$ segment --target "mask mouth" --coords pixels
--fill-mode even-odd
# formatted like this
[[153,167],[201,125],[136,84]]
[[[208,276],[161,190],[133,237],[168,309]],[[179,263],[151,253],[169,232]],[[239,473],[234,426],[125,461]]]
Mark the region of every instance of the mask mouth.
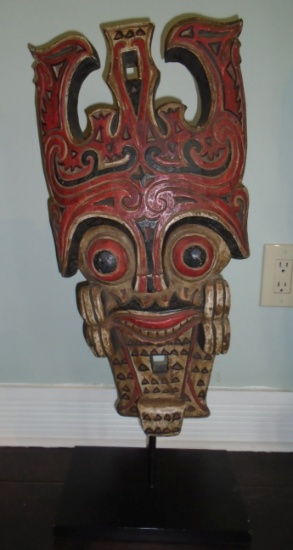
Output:
[[207,416],[209,412],[204,399],[199,398],[193,388],[194,384],[192,371],[199,346],[198,339],[199,315],[194,309],[186,309],[173,312],[156,313],[130,311],[117,313],[112,319],[115,336],[117,355],[111,361],[119,396],[117,411],[123,415],[139,416],[145,435],[160,436],[173,436],[180,433],[184,416]]
[[171,337],[173,338],[180,335],[185,332],[197,323],[199,317],[194,309],[185,309],[174,311],[162,311],[159,313],[155,313],[147,311],[139,312],[132,310],[118,312],[112,316],[112,326],[119,329],[126,336],[137,338],[145,343],[156,343],[168,341]]

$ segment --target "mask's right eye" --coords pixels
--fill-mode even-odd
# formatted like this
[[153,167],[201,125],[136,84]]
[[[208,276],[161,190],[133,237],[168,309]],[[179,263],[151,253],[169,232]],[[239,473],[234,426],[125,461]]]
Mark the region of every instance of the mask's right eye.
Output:
[[135,268],[133,244],[129,237],[121,230],[116,227],[103,225],[94,227],[87,231],[81,240],[79,254],[79,268],[87,280],[98,280],[102,283],[117,284],[133,277]]

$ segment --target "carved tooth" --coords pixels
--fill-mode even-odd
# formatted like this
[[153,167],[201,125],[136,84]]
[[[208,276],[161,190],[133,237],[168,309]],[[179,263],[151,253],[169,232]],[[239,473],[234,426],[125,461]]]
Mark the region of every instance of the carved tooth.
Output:
[[147,294],[145,295],[141,295],[137,297],[139,301],[139,302],[143,309],[149,307],[150,307],[154,304],[155,300],[154,297]]
[[184,301],[191,301],[191,298],[192,290],[187,287],[184,287],[182,284],[177,291],[177,293],[180,299],[181,299]]
[[[132,289],[128,288],[124,288],[122,289],[118,289],[115,291],[118,297],[122,304],[124,304],[130,301],[132,297],[133,293]],[[112,299],[113,307],[117,307],[117,300],[115,300],[115,305],[113,302],[113,297]]]
[[168,307],[170,302],[170,295],[167,293],[160,293],[156,298],[156,303],[162,307]]

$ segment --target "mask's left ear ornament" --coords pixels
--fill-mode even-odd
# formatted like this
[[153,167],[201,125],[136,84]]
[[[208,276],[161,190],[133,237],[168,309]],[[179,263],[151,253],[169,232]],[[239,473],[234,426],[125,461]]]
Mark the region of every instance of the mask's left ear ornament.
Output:
[[110,57],[110,71],[106,80],[115,97],[117,108],[96,107],[88,111],[88,126],[84,133],[80,127],[77,108],[79,90],[85,77],[99,66],[98,54],[84,36],[77,34],[64,36],[46,45],[30,48],[34,59],[37,113],[43,162],[49,193],[49,212],[60,272],[65,278],[81,270],[87,282],[78,286],[78,302],[87,342],[95,355],[109,357],[118,394],[117,410],[122,415],[139,416],[146,434],[167,436],[179,434],[183,417],[200,417],[209,415],[206,396],[215,354],[226,353],[229,347],[230,331],[228,316],[230,305],[229,286],[220,273],[232,258],[245,258],[249,255],[246,227],[249,194],[242,183],[246,149],[245,103],[240,67],[239,40],[242,24],[240,20],[227,23],[194,18],[177,23],[170,31],[166,41],[166,61],[181,62],[197,81],[201,100],[201,114],[196,124],[188,123],[184,117],[185,107],[179,102],[171,102],[154,110],[154,97],[159,75],[150,52],[153,27],[151,23],[139,22],[105,28]]

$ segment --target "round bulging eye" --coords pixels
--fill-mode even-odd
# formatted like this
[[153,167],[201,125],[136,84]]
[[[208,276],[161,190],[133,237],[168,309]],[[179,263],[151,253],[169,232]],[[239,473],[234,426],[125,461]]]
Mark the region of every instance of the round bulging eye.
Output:
[[122,278],[127,272],[129,261],[127,252],[123,245],[111,238],[98,238],[92,243],[87,252],[87,263],[95,277],[96,277],[102,281],[109,282],[115,282]]
[[185,249],[183,256],[183,260],[186,265],[191,268],[197,269],[201,267],[205,264],[207,258],[207,254],[206,252],[202,247],[194,245],[189,247]]
[[103,250],[94,255],[93,264],[95,268],[99,273],[104,274],[109,274],[113,272],[117,269],[117,263],[118,265],[117,257],[111,252],[107,250]]
[[80,242],[78,258],[78,266],[81,272],[90,283],[100,283],[106,285],[126,285],[130,286],[135,274],[135,254],[134,243],[125,231],[113,225],[107,225],[105,220],[105,223],[89,228],[84,234]]
[[194,235],[184,236],[179,238],[173,248],[172,255],[173,264],[178,273],[184,276],[192,278],[196,277],[200,277],[206,274],[209,270],[214,260],[214,248],[207,238],[201,235],[193,234]]

